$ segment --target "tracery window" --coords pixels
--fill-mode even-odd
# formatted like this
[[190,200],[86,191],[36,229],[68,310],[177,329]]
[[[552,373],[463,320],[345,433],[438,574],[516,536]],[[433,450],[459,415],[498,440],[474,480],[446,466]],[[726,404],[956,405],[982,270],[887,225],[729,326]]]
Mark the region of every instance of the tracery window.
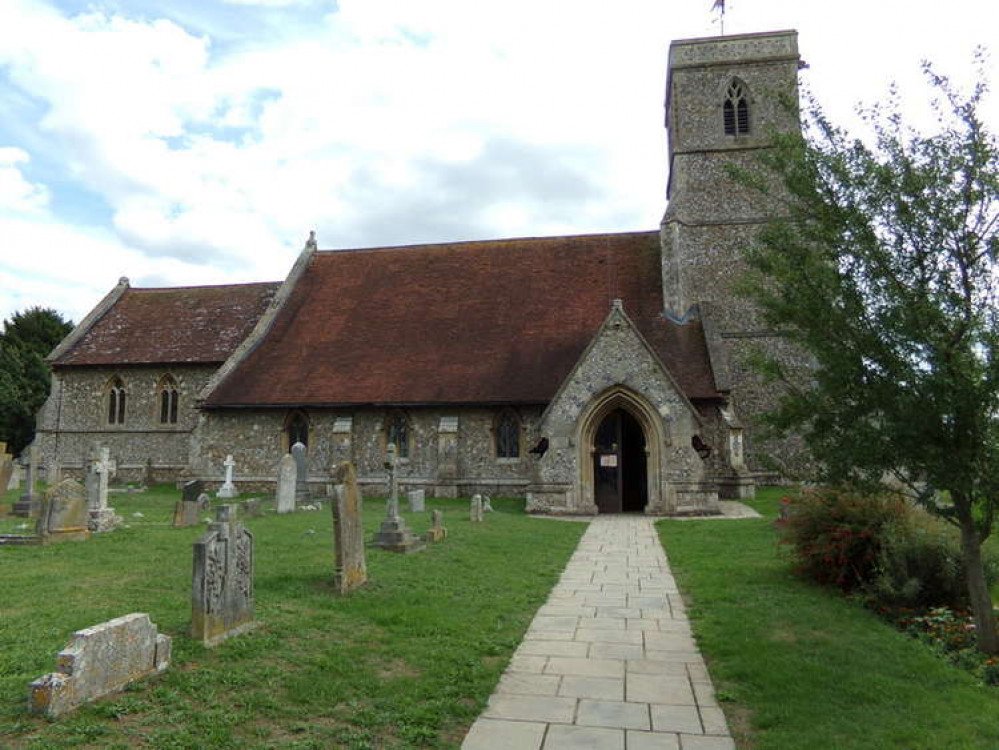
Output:
[[745,84],[738,79],[733,79],[727,90],[723,108],[724,131],[726,135],[747,135],[750,130],[749,97]]
[[115,376],[109,383],[107,389],[108,419],[108,424],[124,424],[125,418],[126,394],[124,384],[120,377]]
[[509,409],[500,413],[494,427],[494,435],[496,454],[497,458],[520,458],[520,440],[521,426],[516,414]]
[[386,444],[394,444],[396,447],[397,457],[401,459],[409,457],[409,431],[408,420],[403,412],[397,411],[391,413],[387,419],[386,428]]
[[161,380],[159,390],[160,414],[160,424],[176,424],[178,420],[178,406],[179,394],[177,384],[172,376],[167,375]]

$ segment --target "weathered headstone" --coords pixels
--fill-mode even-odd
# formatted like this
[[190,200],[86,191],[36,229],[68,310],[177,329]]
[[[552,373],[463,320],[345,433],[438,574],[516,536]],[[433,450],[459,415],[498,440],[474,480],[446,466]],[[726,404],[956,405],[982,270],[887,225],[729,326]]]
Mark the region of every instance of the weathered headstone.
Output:
[[90,530],[99,533],[109,531],[117,527],[121,522],[121,518],[116,515],[113,508],[108,507],[108,491],[110,478],[116,474],[116,462],[110,458],[110,450],[106,447],[102,447],[100,451],[100,457],[93,465],[93,470],[96,475],[96,493],[88,497],[89,505],[89,515],[88,526]]
[[184,483],[182,490],[182,500],[190,502],[196,502],[200,495],[204,493],[204,483],[200,480],[191,480]]
[[425,544],[412,534],[399,514],[398,505],[398,483],[396,473],[396,462],[397,452],[394,444],[389,444],[387,450],[387,459],[384,465],[389,473],[389,479],[390,497],[386,505],[386,516],[372,543],[373,545],[390,551],[405,553],[415,552],[425,548]]
[[143,482],[146,487],[152,487],[155,483],[155,477],[152,458],[150,457],[146,460],[144,472]]
[[211,498],[207,493],[203,492],[196,497],[196,504],[201,512],[207,512],[211,510]]
[[6,491],[11,481],[14,470],[13,457],[6,453],[6,444],[0,441],[0,494]]
[[205,646],[211,646],[248,630],[254,626],[253,565],[253,534],[236,520],[235,505],[218,506],[216,521],[211,523],[208,530],[195,542],[192,587],[192,637],[201,640]]
[[61,472],[61,467],[57,460],[53,460],[47,467],[46,482],[50,487],[59,483],[62,479]]
[[276,507],[277,513],[282,514],[293,512],[295,508],[295,492],[297,477],[297,464],[292,454],[285,454],[279,462],[276,496]]
[[334,580],[335,587],[340,594],[345,594],[367,582],[364,546],[363,515],[363,504],[357,482],[355,466],[348,462],[343,462],[335,477],[333,510],[334,518],[335,575]]
[[44,494],[41,504],[41,511],[37,524],[37,533],[43,544],[57,543],[64,541],[86,541],[89,537],[88,520],[89,516],[84,487],[74,480],[68,479],[48,489]]
[[493,512],[493,509],[491,505],[491,501],[489,496],[485,495],[482,498],[482,505],[484,513]]
[[425,536],[426,541],[433,543],[438,543],[444,540],[447,535],[447,530],[443,526],[443,512],[438,509],[434,509],[431,513],[432,524]]
[[425,491],[422,489],[407,491],[407,497],[411,512],[425,512]]
[[175,505],[173,520],[173,526],[176,528],[181,528],[193,526],[199,524],[199,514],[200,510],[199,505],[196,501],[194,502],[179,500]]
[[132,613],[74,633],[72,639],[57,657],[58,672],[50,673],[32,682],[29,687],[29,708],[32,713],[58,717],[85,703],[121,689],[130,683],[152,674],[162,673],[169,665],[171,653],[171,637],[157,633],[157,628],[145,613]]
[[36,517],[40,510],[40,500],[35,491],[35,485],[38,459],[36,446],[32,444],[28,450],[28,461],[25,482],[25,490],[18,502],[14,504],[13,511],[14,515],[25,517]]
[[230,453],[224,460],[225,474],[224,482],[216,494],[216,498],[229,499],[237,497],[239,493],[233,482],[233,474],[235,463],[233,457]]
[[291,448],[291,454],[296,464],[295,502],[298,504],[308,504],[311,499],[311,494],[308,487],[308,465],[307,448],[302,442],[296,442]]
[[481,522],[483,521],[483,504],[481,495],[477,494],[472,497],[470,504],[470,521],[474,523]]
[[261,498],[249,498],[243,504],[243,511],[245,516],[250,517],[258,517],[262,515]]

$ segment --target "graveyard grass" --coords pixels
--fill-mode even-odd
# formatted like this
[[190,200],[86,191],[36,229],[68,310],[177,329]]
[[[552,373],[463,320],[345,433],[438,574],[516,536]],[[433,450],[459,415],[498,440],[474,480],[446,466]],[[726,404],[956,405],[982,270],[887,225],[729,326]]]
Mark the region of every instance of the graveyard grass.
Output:
[[[430,527],[430,508],[443,508],[447,540],[417,554],[401,555],[368,548],[369,585],[345,598],[333,594],[332,513],[327,502],[320,511],[242,519],[255,535],[255,602],[260,627],[209,650],[189,638],[192,544],[205,527],[173,529],[170,521],[179,492],[165,485],[140,495],[111,495],[109,501],[129,527],[80,542],[40,547],[0,547],[3,594],[0,616],[0,747],[177,748],[245,747],[346,748],[459,747],[464,732],[480,712],[537,608],[543,603],[585,529],[584,524],[532,519],[523,514],[523,501],[495,499],[483,525],[469,523],[468,501],[428,500],[426,514],[403,513],[415,534]],[[174,637],[171,669],[54,722],[26,714],[28,682],[55,669],[55,657],[75,631],[132,612],[147,612],[161,632]],[[365,501],[365,536],[370,539],[384,515],[384,501]],[[0,519],[0,532],[12,532],[24,519]],[[17,500],[13,491],[2,502]]]
[[946,664],[913,638],[899,632],[860,605],[794,577],[788,551],[778,547],[774,521],[783,490],[766,489],[751,504],[766,518],[731,521],[662,521],[657,526],[679,584],[689,602],[692,625],[715,684],[719,701],[741,746],[757,750],[801,748],[944,750],[999,747],[999,688],[978,685],[972,675]]

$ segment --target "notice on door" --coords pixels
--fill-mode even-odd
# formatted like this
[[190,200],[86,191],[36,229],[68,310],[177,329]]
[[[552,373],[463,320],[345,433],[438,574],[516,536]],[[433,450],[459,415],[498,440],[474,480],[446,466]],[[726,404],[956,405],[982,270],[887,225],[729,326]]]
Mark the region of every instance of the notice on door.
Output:
[[618,466],[618,456],[615,454],[604,454],[599,456],[599,463],[600,467],[607,467],[614,468]]

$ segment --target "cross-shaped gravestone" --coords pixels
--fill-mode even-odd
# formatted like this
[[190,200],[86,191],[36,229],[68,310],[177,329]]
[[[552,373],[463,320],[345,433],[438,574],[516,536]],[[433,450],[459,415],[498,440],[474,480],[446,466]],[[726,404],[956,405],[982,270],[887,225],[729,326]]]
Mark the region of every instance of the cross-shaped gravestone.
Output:
[[393,519],[399,517],[398,502],[397,452],[397,448],[395,444],[391,443],[387,446],[387,456],[384,465],[388,471],[389,477],[389,497],[386,510],[386,518]]
[[28,451],[28,461],[26,473],[26,484],[25,491],[13,508],[15,515],[31,517],[37,516],[40,510],[40,500],[35,493],[35,483],[38,466],[38,457],[36,445],[32,444]]
[[108,490],[110,478],[116,474],[117,468],[116,461],[110,457],[110,449],[106,447],[102,447],[100,453],[100,458],[95,465],[95,471],[99,477],[99,489],[97,510],[107,509]]
[[397,465],[397,452],[395,444],[388,444],[387,449],[387,456],[384,465],[389,473],[389,486],[390,496],[386,508],[386,516],[373,542],[374,545],[391,551],[406,553],[418,551],[425,547],[423,541],[413,536],[406,526],[403,518],[399,515],[398,502],[398,482],[396,473]]
[[233,473],[235,462],[232,455],[228,454],[223,464],[225,468],[225,477],[224,482],[217,493],[217,497],[222,498],[234,498],[238,496],[238,492],[233,482]]

